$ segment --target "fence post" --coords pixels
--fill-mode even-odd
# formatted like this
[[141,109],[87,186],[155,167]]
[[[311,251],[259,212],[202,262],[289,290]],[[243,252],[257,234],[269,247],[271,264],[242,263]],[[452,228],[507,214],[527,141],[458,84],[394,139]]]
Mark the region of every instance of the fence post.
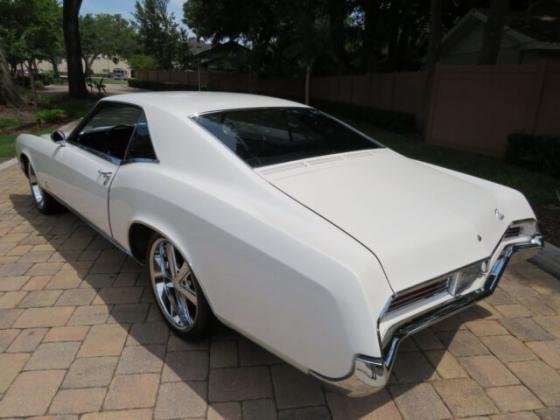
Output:
[[547,74],[548,66],[548,60],[545,59],[540,63],[537,71],[536,82],[536,87],[535,91],[537,96],[534,105],[534,109],[532,110],[530,130],[531,130],[530,134],[536,135],[538,120],[542,104],[542,100],[544,95],[544,88]]

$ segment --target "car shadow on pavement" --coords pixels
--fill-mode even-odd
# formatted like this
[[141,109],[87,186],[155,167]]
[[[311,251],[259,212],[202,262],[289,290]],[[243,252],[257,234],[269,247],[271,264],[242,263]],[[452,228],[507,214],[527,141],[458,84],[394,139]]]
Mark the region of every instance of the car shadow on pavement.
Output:
[[[87,331],[62,386],[72,388],[93,386],[107,387],[103,410],[114,410],[139,406],[154,407],[156,417],[203,417],[207,411],[206,402],[216,414],[229,419],[243,413],[243,418],[273,418],[279,413],[290,419],[290,410],[313,409],[320,418],[359,418],[376,410],[390,417],[396,407],[392,400],[397,400],[410,389],[447,374],[455,350],[468,345],[469,337],[463,322],[488,316],[489,312],[477,305],[403,342],[387,389],[365,398],[351,399],[328,391],[317,380],[294,369],[260,347],[222,324],[218,324],[208,339],[196,342],[186,342],[173,334],[163,320],[153,299],[150,285],[142,267],[70,212],[49,216],[40,215],[35,208],[29,194],[10,194],[14,212],[32,225],[34,232],[25,240],[29,244],[41,244],[52,253],[48,259],[51,278],[43,289],[62,291],[53,306],[74,307],[66,325],[86,327]],[[100,362],[88,374],[80,376],[80,361],[83,357]]]

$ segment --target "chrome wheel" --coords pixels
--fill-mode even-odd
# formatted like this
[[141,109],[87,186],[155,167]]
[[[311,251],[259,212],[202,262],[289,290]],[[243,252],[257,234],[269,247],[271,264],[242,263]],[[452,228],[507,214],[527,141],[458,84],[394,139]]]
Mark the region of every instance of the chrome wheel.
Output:
[[157,302],[168,321],[178,330],[185,331],[190,330],[196,320],[198,313],[198,300],[194,275],[188,263],[184,258],[166,238],[158,238],[152,244],[150,249],[149,262],[150,277]]
[[32,166],[29,164],[28,175],[29,181],[33,198],[35,202],[39,208],[43,208],[45,205],[45,195],[42,189],[39,184],[35,173]]

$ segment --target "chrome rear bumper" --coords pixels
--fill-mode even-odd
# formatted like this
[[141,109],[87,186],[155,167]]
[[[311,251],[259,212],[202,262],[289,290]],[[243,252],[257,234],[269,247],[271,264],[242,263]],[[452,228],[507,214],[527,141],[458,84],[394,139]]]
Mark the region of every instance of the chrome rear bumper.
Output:
[[384,387],[388,381],[395,361],[398,348],[403,339],[463,310],[469,306],[493,293],[508,263],[514,254],[526,259],[534,255],[544,244],[542,235],[536,233],[528,240],[510,244],[503,247],[493,265],[482,288],[464,295],[458,296],[445,304],[438,306],[398,327],[384,348],[383,357],[378,358],[359,355],[355,357],[353,370],[346,378],[332,379],[323,377],[315,373],[312,374],[325,382],[328,386],[348,396],[357,397],[368,395]]

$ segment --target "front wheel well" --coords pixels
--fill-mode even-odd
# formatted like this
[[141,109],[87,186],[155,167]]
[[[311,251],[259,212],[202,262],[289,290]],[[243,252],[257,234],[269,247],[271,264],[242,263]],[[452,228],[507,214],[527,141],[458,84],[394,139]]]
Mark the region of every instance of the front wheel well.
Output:
[[139,223],[133,223],[130,228],[129,233],[129,244],[131,252],[134,258],[143,263],[147,262],[146,261],[146,257],[148,244],[153,234],[156,233],[154,230],[143,224]]
[[21,169],[23,170],[26,177],[28,176],[28,166],[30,161],[29,160],[28,156],[22,153],[19,158],[20,164]]

